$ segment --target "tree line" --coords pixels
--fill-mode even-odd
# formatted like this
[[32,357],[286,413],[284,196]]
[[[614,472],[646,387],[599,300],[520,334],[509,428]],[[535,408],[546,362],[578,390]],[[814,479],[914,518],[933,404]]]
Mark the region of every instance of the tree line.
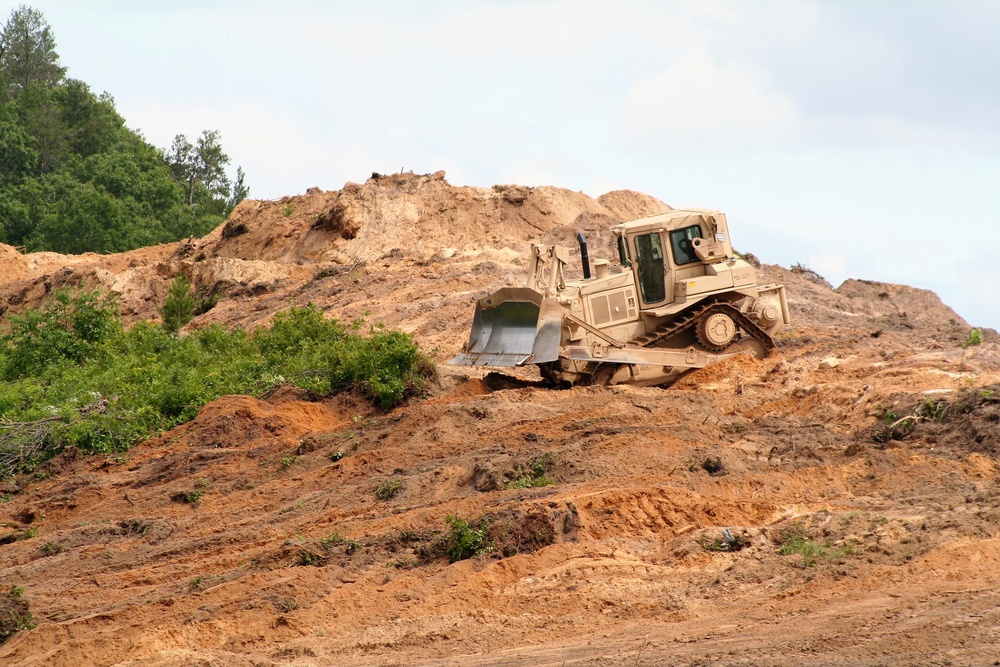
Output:
[[29,251],[49,250],[63,253],[116,252],[192,236],[201,236],[215,228],[248,193],[241,167],[232,181],[225,172],[231,160],[222,148],[220,132],[206,130],[192,143],[185,135],[177,135],[169,149],[156,149],[139,133],[127,127],[109,93],[95,94],[85,82],[66,77],[66,68],[61,66],[52,29],[41,12],[23,4],[13,10],[0,31],[0,242],[24,247]]

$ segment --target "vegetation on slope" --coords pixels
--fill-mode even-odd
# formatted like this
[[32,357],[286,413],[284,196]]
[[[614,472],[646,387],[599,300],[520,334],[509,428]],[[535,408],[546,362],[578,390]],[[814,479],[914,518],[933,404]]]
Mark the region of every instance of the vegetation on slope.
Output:
[[281,383],[290,383],[320,395],[349,390],[361,391],[380,407],[387,410],[423,388],[434,369],[409,335],[372,325],[363,336],[360,322],[350,327],[326,318],[316,307],[291,308],[276,315],[271,326],[248,333],[212,325],[179,338],[157,323],[147,322],[124,329],[115,302],[95,292],[62,292],[42,307],[7,317],[10,330],[0,341],[0,475],[26,469],[70,445],[89,453],[122,451],[158,432],[192,419],[204,404],[225,394],[261,395]]

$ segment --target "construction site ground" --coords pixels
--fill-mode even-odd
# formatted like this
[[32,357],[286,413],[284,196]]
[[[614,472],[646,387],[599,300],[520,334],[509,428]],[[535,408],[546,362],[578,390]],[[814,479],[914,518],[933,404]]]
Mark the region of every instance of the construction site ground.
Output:
[[[354,393],[317,399],[286,385],[262,397],[224,396],[205,406],[196,419],[118,454],[95,456],[67,450],[33,472],[0,482],[0,583],[21,587],[38,624],[0,644],[0,665],[55,666],[553,665],[1000,665],[1000,349],[996,332],[985,330],[982,344],[968,345],[971,327],[927,290],[853,279],[835,289],[806,267],[763,266],[761,281],[786,284],[793,321],[766,360],[743,356],[686,375],[669,388],[547,386],[531,367],[500,372],[445,365],[467,339],[475,299],[498,286],[520,284],[529,242],[572,244],[577,231],[587,233],[592,256],[606,256],[609,225],[670,208],[647,195],[620,190],[595,199],[557,188],[453,187],[439,174],[399,174],[271,202],[246,201],[209,237],[115,255],[70,257],[0,248],[9,270],[0,285],[0,303],[11,312],[39,303],[58,286],[86,285],[116,292],[127,322],[155,318],[173,276],[183,273],[217,305],[188,326],[263,327],[283,307],[313,303],[338,320],[381,323],[410,332],[440,367],[429,395],[383,413]],[[494,550],[452,564],[439,547],[457,515],[476,527],[484,516],[494,528]],[[535,487],[517,482],[541,461],[553,483]],[[729,220],[738,248],[740,220]]]

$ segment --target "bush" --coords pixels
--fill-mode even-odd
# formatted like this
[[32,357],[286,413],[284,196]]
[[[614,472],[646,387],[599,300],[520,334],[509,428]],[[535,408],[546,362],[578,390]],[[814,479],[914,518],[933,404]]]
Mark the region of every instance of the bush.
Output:
[[4,380],[14,380],[25,377],[41,375],[49,366],[80,363],[98,356],[102,345],[119,337],[123,331],[115,302],[109,297],[103,297],[97,292],[82,291],[74,293],[64,289],[55,292],[50,300],[41,308],[27,310],[21,314],[9,316],[10,333],[0,338],[0,347],[3,353],[2,376]]
[[451,563],[493,551],[493,545],[486,534],[490,523],[487,519],[480,520],[477,527],[473,528],[467,521],[456,515],[450,515],[445,519],[450,531],[445,540],[446,552]]
[[376,497],[381,500],[388,500],[396,496],[402,485],[401,480],[394,478],[388,480],[375,489],[375,493]]
[[329,362],[330,372],[330,389],[334,391],[350,389],[359,389],[373,400],[379,407],[386,409],[398,404],[412,393],[422,390],[425,380],[432,372],[430,364],[420,353],[411,336],[400,331],[387,331],[380,325],[375,325],[367,337],[355,335],[346,337],[332,346]]
[[529,459],[523,464],[519,464],[504,475],[508,478],[507,489],[543,487],[557,483],[549,474],[554,466],[553,456],[549,451]]
[[163,327],[168,333],[175,334],[192,320],[195,314],[196,306],[196,300],[189,281],[184,275],[177,275],[173,281],[170,287],[161,312]]
[[982,330],[978,329],[972,329],[962,347],[969,347],[981,345],[983,341],[983,335]]
[[26,468],[72,444],[87,453],[121,451],[159,432],[194,418],[205,403],[227,394],[261,395],[285,381],[320,395],[351,389],[362,391],[381,408],[387,409],[422,391],[435,370],[408,335],[373,327],[368,337],[324,317],[313,305],[278,313],[269,329],[261,328],[250,334],[213,325],[179,339],[152,322],[140,323],[125,332],[113,302],[94,293],[59,293],[47,305],[7,318],[12,330],[0,340],[0,412],[7,420],[0,424],[0,475]]

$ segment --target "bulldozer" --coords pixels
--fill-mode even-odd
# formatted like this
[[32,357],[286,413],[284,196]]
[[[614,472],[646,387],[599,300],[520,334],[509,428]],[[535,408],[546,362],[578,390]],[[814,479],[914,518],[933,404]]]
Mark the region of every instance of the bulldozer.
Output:
[[532,244],[524,287],[503,287],[477,300],[471,332],[463,352],[448,362],[455,365],[501,367],[537,366],[544,378],[563,385],[668,385],[688,370],[706,367],[742,353],[765,359],[775,347],[775,335],[791,322],[784,285],[775,284],[758,285],[755,268],[733,251],[725,215],[720,211],[697,209],[676,210],[616,225],[610,229],[616,260],[596,259],[592,268],[584,235],[578,234],[584,278],[567,280],[564,271],[571,258],[567,247]]

